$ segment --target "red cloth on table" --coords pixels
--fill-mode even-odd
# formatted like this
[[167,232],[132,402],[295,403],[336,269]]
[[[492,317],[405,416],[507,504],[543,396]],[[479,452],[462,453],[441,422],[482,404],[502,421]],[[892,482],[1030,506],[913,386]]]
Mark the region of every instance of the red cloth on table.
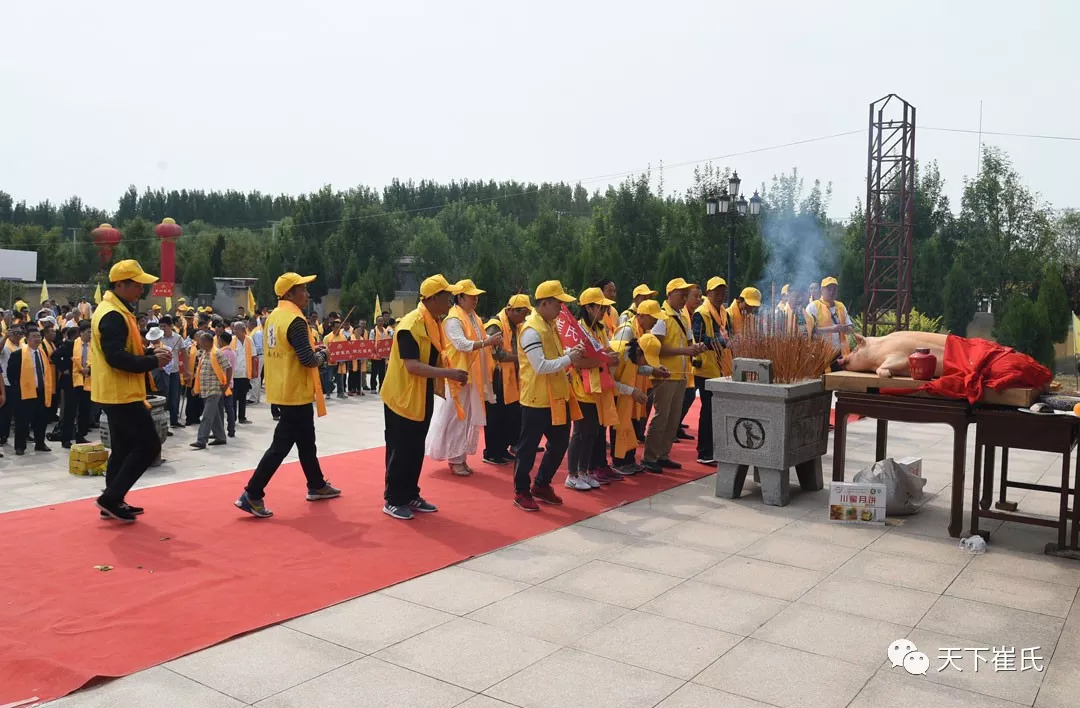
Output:
[[[942,377],[928,382],[915,390],[942,397],[967,400],[972,405],[982,397],[985,387],[999,392],[1008,388],[1045,388],[1053,379],[1051,371],[1029,356],[1015,350],[987,340],[949,335],[946,341]],[[881,392],[891,394],[909,394],[915,391],[908,389],[888,389]]]

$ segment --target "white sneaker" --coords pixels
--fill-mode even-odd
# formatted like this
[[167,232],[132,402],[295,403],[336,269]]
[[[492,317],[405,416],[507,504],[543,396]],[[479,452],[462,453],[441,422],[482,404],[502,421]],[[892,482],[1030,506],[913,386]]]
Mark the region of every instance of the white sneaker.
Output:
[[564,486],[570,489],[581,491],[589,491],[592,487],[580,476],[575,476],[567,475]]
[[591,489],[596,489],[601,487],[600,482],[596,480],[594,476],[585,472],[584,474],[579,475],[583,482],[587,484]]

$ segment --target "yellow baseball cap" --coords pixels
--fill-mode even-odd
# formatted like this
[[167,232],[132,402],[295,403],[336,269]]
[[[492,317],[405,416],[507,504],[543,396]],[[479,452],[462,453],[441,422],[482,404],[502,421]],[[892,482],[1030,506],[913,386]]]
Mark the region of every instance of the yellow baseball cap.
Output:
[[160,305],[156,304],[154,304],[151,309],[156,311],[160,311],[162,309]]
[[109,277],[110,282],[118,282],[126,280],[131,280],[141,284],[150,284],[156,282],[158,278],[145,272],[137,260],[130,259],[119,261],[110,268]]
[[726,287],[727,285],[726,281],[723,277],[715,276],[708,280],[706,288],[706,292],[709,292],[717,288],[722,286]]
[[692,283],[688,283],[684,278],[679,277],[671,280],[667,283],[666,292],[668,294],[675,290],[688,289],[695,285]]
[[284,296],[289,290],[298,285],[310,283],[316,279],[317,275],[302,276],[294,272],[289,272],[282,275],[276,280],[274,288],[276,294],[279,298]]
[[428,298],[438,294],[446,290],[452,294],[458,294],[459,290],[458,285],[451,285],[442,274],[437,274],[427,278],[421,283],[420,290],[422,298]]
[[781,295],[789,294],[790,284],[784,284],[782,287],[781,291]]
[[547,298],[555,298],[562,302],[569,303],[574,302],[575,298],[565,293],[560,281],[556,280],[549,280],[541,283],[537,288],[534,295],[534,299],[538,301]]
[[454,294],[461,294],[473,296],[477,296],[485,293],[486,291],[476,287],[474,283],[471,279],[465,279],[458,281],[455,285],[458,291]]
[[185,304],[186,302],[186,298],[184,297],[179,297],[178,299],[178,303],[181,304]]
[[651,289],[648,285],[643,283],[635,287],[632,293],[633,297],[644,296],[654,297],[659,293],[655,290]]
[[510,297],[507,307],[514,309],[527,308],[531,309],[532,307],[531,302],[527,294],[521,293]]
[[583,291],[577,301],[582,305],[596,304],[606,306],[614,305],[615,301],[609,299],[604,296],[602,290],[597,287],[592,287]]
[[761,306],[761,294],[758,289],[751,287],[747,287],[741,291],[740,296],[746,304],[755,307]]
[[638,305],[636,311],[640,315],[647,315],[656,318],[660,318],[661,314],[660,304],[655,300],[646,300]]
[[825,278],[821,282],[821,286],[822,288],[826,287],[830,285],[838,285],[838,280],[834,277],[830,276]]

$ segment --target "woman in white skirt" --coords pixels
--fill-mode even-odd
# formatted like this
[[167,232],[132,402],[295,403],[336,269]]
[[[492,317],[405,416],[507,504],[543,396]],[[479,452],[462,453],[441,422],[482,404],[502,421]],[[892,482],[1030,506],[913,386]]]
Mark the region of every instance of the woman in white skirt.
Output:
[[490,349],[501,345],[502,333],[487,336],[475,309],[479,296],[485,292],[476,287],[472,280],[467,279],[457,282],[457,303],[449,312],[442,325],[448,345],[446,355],[453,367],[469,372],[468,382],[464,384],[446,380],[446,398],[436,397],[431,425],[426,439],[425,454],[433,460],[448,460],[452,474],[462,476],[471,475],[473,471],[467,463],[467,456],[476,452],[481,430],[486,425],[485,402],[496,402],[492,384],[494,361]]

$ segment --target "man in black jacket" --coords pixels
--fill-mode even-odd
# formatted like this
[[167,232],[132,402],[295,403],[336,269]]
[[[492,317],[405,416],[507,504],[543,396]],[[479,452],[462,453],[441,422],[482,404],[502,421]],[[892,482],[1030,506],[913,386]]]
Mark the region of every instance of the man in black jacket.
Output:
[[[58,387],[63,397],[62,412],[60,427],[60,439],[63,448],[70,449],[73,436],[78,443],[85,443],[86,427],[89,422],[89,398],[81,386],[75,387],[73,379],[73,368],[76,364],[73,360],[74,344],[80,337],[82,331],[89,332],[89,323],[84,327],[69,327],[64,330],[64,341],[53,353],[52,360],[58,376]],[[75,428],[76,418],[79,424],[77,435]],[[77,364],[82,369],[82,361]]]
[[[27,330],[26,339],[26,349],[21,348],[11,353],[8,365],[8,375],[16,394],[17,404],[15,410],[15,455],[25,454],[28,435],[32,430],[35,443],[35,452],[51,452],[50,448],[45,445],[48,408],[53,393],[50,378],[52,374],[51,363],[45,353],[40,331],[34,327]],[[24,395],[21,379],[23,365],[35,368],[36,395]],[[24,352],[30,355],[24,360]]]

